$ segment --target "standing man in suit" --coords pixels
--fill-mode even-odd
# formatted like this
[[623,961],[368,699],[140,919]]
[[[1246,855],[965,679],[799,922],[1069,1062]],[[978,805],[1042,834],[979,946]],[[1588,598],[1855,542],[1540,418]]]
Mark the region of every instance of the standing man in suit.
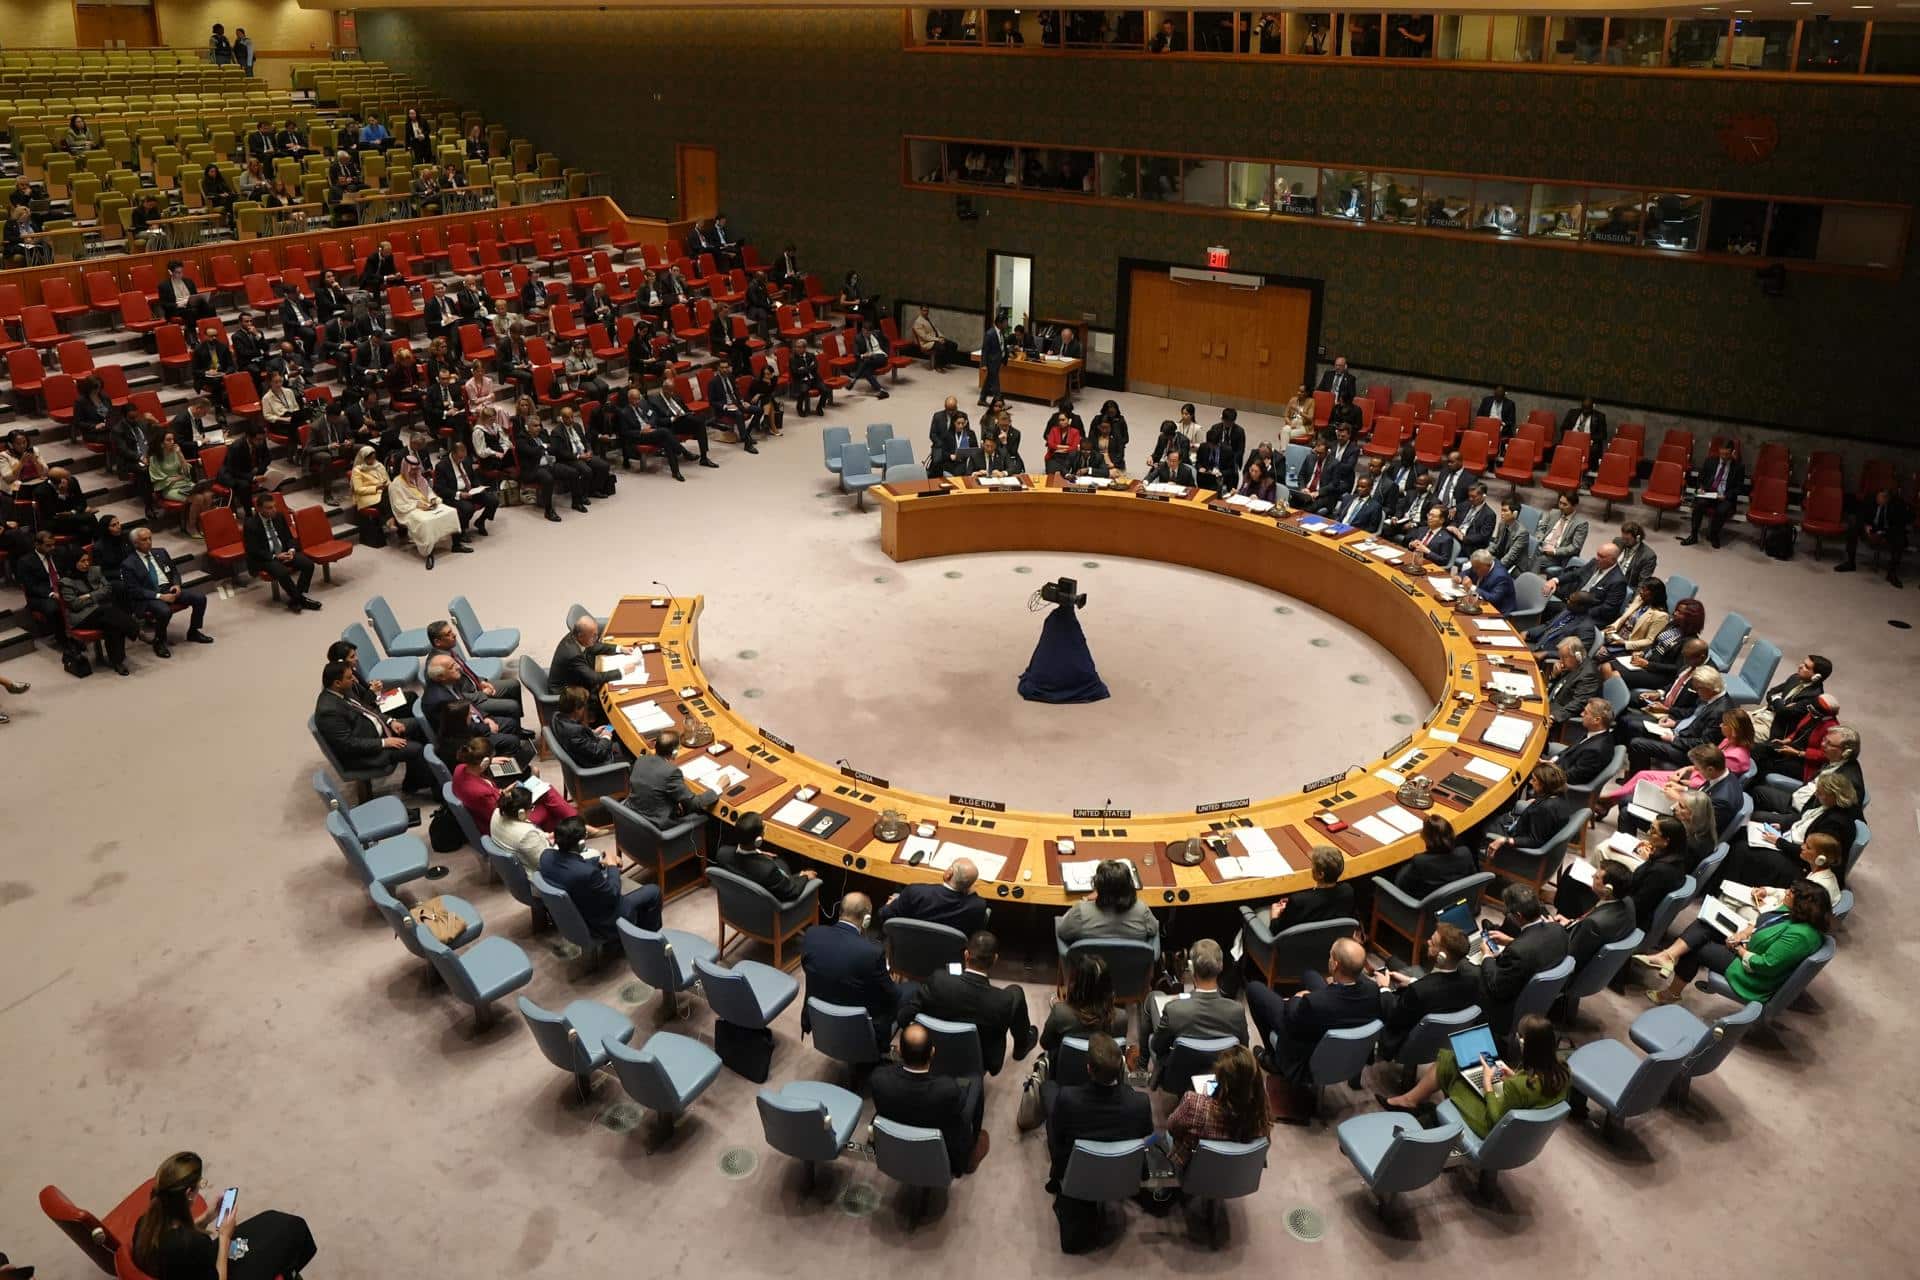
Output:
[[1474,483],[1467,488],[1465,503],[1455,514],[1446,531],[1455,537],[1461,554],[1468,554],[1486,547],[1491,543],[1497,521],[1492,508],[1486,501],[1486,490],[1484,484]]
[[1247,457],[1247,438],[1245,428],[1237,422],[1237,410],[1229,407],[1222,410],[1220,420],[1209,432],[1208,438],[1217,448],[1218,469],[1221,476],[1223,490],[1231,492],[1239,486]]
[[1378,532],[1384,516],[1379,504],[1372,497],[1373,478],[1369,475],[1362,475],[1357,478],[1353,492],[1342,497],[1333,508],[1331,513],[1337,522],[1373,533]]
[[1076,1141],[1118,1141],[1148,1138],[1155,1130],[1149,1099],[1125,1083],[1125,1058],[1116,1041],[1103,1031],[1090,1035],[1087,1054],[1088,1084],[1060,1087],[1047,1118],[1049,1169],[1046,1190],[1053,1195],[1061,1248],[1064,1253],[1084,1253],[1099,1242],[1100,1206],[1063,1195],[1062,1186]]
[[891,919],[907,919],[943,925],[970,936],[985,929],[988,913],[987,903],[972,892],[979,873],[971,859],[959,857],[950,864],[943,879],[936,883],[914,883],[890,896],[879,912],[878,919],[883,927]]
[[928,478],[939,478],[945,474],[948,467],[957,464],[957,446],[955,442],[956,421],[961,417],[956,396],[947,396],[941,409],[933,414],[930,423],[930,452],[928,458]]
[[1616,564],[1628,584],[1627,598],[1631,598],[1644,580],[1654,574],[1657,566],[1657,554],[1648,544],[1643,526],[1633,520],[1622,523],[1613,543],[1620,550]]
[[1358,393],[1357,378],[1349,372],[1347,359],[1343,355],[1335,357],[1332,368],[1322,375],[1317,389],[1332,393],[1336,404],[1350,404]]
[[[1154,1067],[1153,1088],[1176,1098],[1186,1091],[1187,1083],[1168,1076],[1169,1061],[1178,1038],[1213,1039],[1230,1036],[1244,1046],[1249,1038],[1246,1006],[1221,992],[1218,985],[1225,961],[1221,945],[1209,937],[1194,942],[1188,957],[1193,973],[1193,990],[1167,1000],[1149,1034],[1149,1046]],[[1150,995],[1146,1011],[1150,1022],[1153,999]]]
[[261,492],[255,500],[253,513],[248,517],[243,529],[243,539],[248,572],[255,574],[264,574],[280,587],[286,598],[286,606],[290,612],[319,611],[323,605],[308,594],[315,568],[314,562],[300,550],[285,517],[277,513],[275,494]]
[[969,936],[963,955],[961,973],[940,969],[905,997],[898,1016],[903,1027],[922,1014],[938,1019],[973,1023],[978,1030],[983,1063],[988,1074],[998,1074],[1006,1060],[1010,1039],[1014,1061],[1023,1060],[1038,1041],[1028,1013],[1024,994],[1019,987],[994,988],[988,974],[997,957],[997,938],[984,929]]
[[[875,1103],[875,1116],[895,1123],[939,1131],[946,1146],[951,1174],[956,1178],[972,1172],[985,1157],[989,1143],[984,1130],[984,1091],[981,1077],[933,1074],[934,1045],[932,1035],[924,1026],[909,1025],[900,1033],[899,1062],[882,1063],[872,1074],[868,1083]],[[830,930],[839,926],[815,926],[808,935]]]
[[1441,922],[1430,937],[1425,950],[1426,972],[1416,980],[1403,971],[1382,967],[1373,979],[1382,991],[1380,1002],[1383,1031],[1379,1041],[1379,1058],[1389,1061],[1398,1057],[1408,1035],[1427,1015],[1453,1013],[1479,1003],[1480,984],[1477,972],[1460,968],[1469,950],[1469,939],[1457,926]]
[[1875,492],[1873,500],[1856,511],[1848,523],[1845,559],[1834,567],[1836,572],[1856,572],[1857,549],[1863,537],[1870,545],[1885,548],[1888,565],[1886,579],[1895,588],[1904,587],[1899,572],[1908,541],[1908,531],[1912,521],[1912,514],[1907,505],[1898,495],[1887,489]]
[[1549,920],[1533,886],[1517,882],[1508,884],[1501,895],[1506,917],[1503,929],[1490,932],[1501,951],[1484,959],[1480,966],[1481,1004],[1496,1038],[1504,1038],[1512,1029],[1514,1003],[1534,975],[1558,965],[1568,954],[1568,932]]
[[1245,991],[1248,1008],[1261,1039],[1263,1065],[1296,1087],[1307,1087],[1309,1062],[1322,1037],[1330,1030],[1359,1026],[1381,1016],[1381,990],[1372,981],[1364,981],[1365,949],[1350,936],[1337,939],[1330,949],[1325,977],[1311,971],[1302,975],[1302,991],[1284,1000],[1259,980],[1249,982]]
[[1516,588],[1505,567],[1496,560],[1491,549],[1483,547],[1472,552],[1468,557],[1464,575],[1476,595],[1503,616],[1517,605]]
[[1445,455],[1441,467],[1434,473],[1430,499],[1432,504],[1441,506],[1446,510],[1450,523],[1457,509],[1465,500],[1471,477],[1463,468],[1461,454],[1456,450]]
[[1680,542],[1684,546],[1698,545],[1702,523],[1709,524],[1709,542],[1715,549],[1720,547],[1725,525],[1735,512],[1745,483],[1744,465],[1738,460],[1736,443],[1730,439],[1722,442],[1716,457],[1707,459],[1696,472],[1693,481],[1696,492],[1692,509],[1690,534]]
[[479,483],[467,465],[467,446],[456,437],[432,473],[433,490],[458,514],[461,532],[465,534],[469,529],[483,537],[490,536],[486,523],[497,515],[498,498],[492,487]]
[[697,792],[690,788],[673,758],[681,746],[678,731],[668,729],[660,731],[653,743],[653,754],[639,757],[630,772],[628,806],[660,828],[666,828],[688,813],[696,812],[709,814],[719,799],[718,794],[704,789]]
[[165,550],[154,548],[151,528],[141,527],[132,535],[132,551],[122,563],[119,570],[120,584],[131,613],[137,618],[146,617],[154,626],[153,652],[160,658],[171,657],[167,634],[175,606],[191,611],[187,640],[201,644],[212,644],[214,639],[202,629],[208,602],[206,595],[184,591],[179,571]]
[[658,931],[662,924],[662,893],[659,885],[649,884],[628,890],[618,871],[585,845],[586,829],[583,820],[576,816],[561,820],[554,832],[554,845],[540,856],[539,875],[570,898],[595,939],[608,942],[618,938],[617,922],[623,919],[643,930]]
[[358,704],[352,696],[357,678],[353,662],[345,660],[329,661],[323,669],[323,688],[317,699],[314,712],[316,730],[340,764],[347,769],[387,769],[405,765],[403,786],[408,790],[432,790],[432,778],[425,765],[423,743],[409,741],[402,722],[385,720],[375,711]]
[[1581,404],[1564,415],[1561,425],[1562,436],[1569,432],[1582,431],[1589,433],[1591,438],[1587,469],[1596,470],[1605,452],[1607,441],[1607,415],[1595,407],[1592,395],[1582,397]]
[[1492,392],[1480,401],[1476,416],[1483,418],[1496,418],[1502,423],[1500,435],[1503,441],[1511,437],[1516,428],[1517,410],[1515,404],[1506,395],[1504,386],[1496,385]]
[[1006,358],[1006,348],[997,323],[990,319],[984,330],[981,352],[981,360],[985,375],[980,390],[978,405],[985,408],[1002,395],[1000,382],[1002,366]]
[[802,1005],[802,1033],[811,1032],[811,1017],[806,1002],[816,997],[827,1003],[864,1009],[871,1020],[876,1046],[884,1049],[891,1036],[900,1000],[900,990],[889,974],[884,948],[865,933],[873,912],[872,902],[863,892],[846,893],[832,922],[813,925],[802,934],[800,944],[802,968],[807,980]]

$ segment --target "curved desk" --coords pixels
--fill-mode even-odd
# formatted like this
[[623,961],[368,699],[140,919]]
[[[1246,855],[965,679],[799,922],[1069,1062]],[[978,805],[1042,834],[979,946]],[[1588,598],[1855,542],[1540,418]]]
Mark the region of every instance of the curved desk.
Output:
[[[1427,723],[1359,768],[1271,797],[1205,798],[1190,812],[1107,818],[1006,810],[917,793],[803,755],[790,741],[739,714],[709,682],[699,663],[697,625],[704,598],[626,597],[615,606],[605,634],[612,642],[656,644],[630,682],[602,690],[610,721],[630,750],[649,749],[624,708],[650,700],[679,722],[690,715],[706,722],[727,750],[714,759],[748,775],[725,792],[718,810],[724,818],[751,811],[767,816],[769,843],[809,858],[898,883],[937,880],[942,872],[900,860],[908,847],[875,839],[872,823],[887,809],[937,824],[937,838],[1005,861],[975,887],[984,898],[1059,906],[1078,900],[1066,887],[1058,840],[1073,841],[1069,864],[1119,856],[1135,863],[1148,906],[1257,900],[1309,886],[1307,851],[1323,842],[1343,850],[1352,876],[1375,872],[1420,852],[1418,835],[1379,840],[1383,810],[1406,821],[1394,795],[1403,774],[1463,782],[1472,799],[1436,795],[1434,809],[1463,831],[1505,805],[1543,753],[1548,734],[1544,688],[1535,661],[1510,629],[1484,629],[1452,611],[1429,583],[1362,551],[1363,533],[1336,539],[1304,530],[1296,516],[1257,515],[1186,496],[1161,501],[1124,491],[1074,492],[1054,478],[1025,477],[1020,491],[987,490],[972,479],[879,486],[883,547],[896,560],[989,551],[1067,551],[1129,556],[1205,569],[1287,593],[1363,629],[1401,659],[1437,704]],[[1227,856],[1236,860],[1247,851],[1233,833],[1263,831],[1289,869],[1285,874],[1242,875],[1211,849],[1198,867],[1178,866],[1164,856],[1168,842],[1216,834],[1227,838]],[[810,803],[846,821],[818,837],[774,817],[806,786],[817,789]],[[1518,709],[1497,711],[1481,692],[1501,667],[1532,688]],[[1523,721],[1524,740],[1508,751],[1482,738],[1497,716]],[[1330,747],[1329,770],[1359,754],[1350,747]],[[1314,816],[1326,811],[1350,825],[1330,833]],[[685,751],[681,763],[696,763],[703,751]]]

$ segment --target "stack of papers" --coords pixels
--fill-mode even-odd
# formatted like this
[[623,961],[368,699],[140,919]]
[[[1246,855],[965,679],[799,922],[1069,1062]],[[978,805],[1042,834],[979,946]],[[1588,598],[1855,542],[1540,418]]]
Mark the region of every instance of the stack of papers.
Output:
[[1496,717],[1481,735],[1482,741],[1497,748],[1510,752],[1517,752],[1523,748],[1532,730],[1532,724],[1523,718],[1502,715]]
[[1178,496],[1186,494],[1187,486],[1165,482],[1153,482],[1145,486],[1146,491],[1150,493]]
[[644,734],[653,733],[672,728],[675,722],[670,714],[660,708],[654,700],[649,699],[627,705],[621,708],[631,727],[638,733]]
[[1465,593],[1451,578],[1442,576],[1428,576],[1425,580],[1432,590],[1444,599],[1451,601],[1459,598]]
[[1749,845],[1771,848],[1776,848],[1782,833],[1777,826],[1750,821],[1747,825],[1747,837]]
[[1590,888],[1594,886],[1599,874],[1598,868],[1583,856],[1576,855],[1568,859],[1564,866],[1565,874],[1574,881]]
[[642,687],[651,683],[644,659],[637,654],[623,661],[620,669],[622,673],[619,677],[610,683],[610,687],[616,688]]
[[1636,869],[1645,860],[1638,856],[1639,839],[1630,833],[1616,833],[1601,845],[1600,850],[1606,860],[1618,862],[1632,869]]
[[1646,815],[1649,822],[1655,817],[1671,814],[1673,810],[1673,801],[1660,784],[1644,780],[1636,784],[1630,803],[1631,807]]
[[818,807],[809,802],[796,799],[790,800],[772,815],[773,821],[789,826],[800,827],[812,818],[818,811]]
[[1078,486],[1100,488],[1109,487],[1112,483],[1111,479],[1104,477],[1098,477],[1090,475],[1076,475],[1071,482]]
[[1004,856],[972,848],[950,841],[940,843],[937,850],[925,865],[944,872],[956,858],[965,857],[971,860],[978,869],[980,880],[995,880],[1007,861]]
[[1237,828],[1231,836],[1243,852],[1238,856],[1217,858],[1216,867],[1222,877],[1229,879],[1283,876],[1291,873],[1294,869],[1281,852],[1269,833],[1261,828]]
[[689,781],[712,791],[723,792],[747,780],[749,775],[745,771],[733,766],[724,766],[710,756],[702,755],[682,767],[682,774]]
[[915,853],[923,853],[925,857],[922,862],[933,857],[937,852],[940,842],[937,837],[927,837],[915,834],[907,836],[896,855],[896,861],[907,862]]
[[1423,821],[1419,816],[1396,804],[1373,815],[1395,829],[1403,836],[1416,834],[1422,829]]
[[1489,782],[1498,782],[1506,778],[1507,770],[1498,764],[1478,757],[1471,757],[1463,767],[1464,771]]
[[1404,550],[1390,543],[1369,539],[1357,545],[1357,550],[1391,564],[1400,562],[1404,555]]
[[1512,694],[1519,697],[1532,697],[1535,693],[1535,685],[1532,679],[1521,674],[1502,671],[1496,671],[1491,674],[1489,682],[1494,689]]
[[1512,634],[1512,628],[1504,619],[1496,618],[1473,618],[1473,625],[1477,631],[1484,633]]
[[1254,498],[1250,495],[1236,494],[1226,499],[1227,504],[1245,508],[1255,513],[1265,513],[1274,509],[1274,503],[1265,500]]
[[1477,642],[1499,648],[1516,649],[1524,647],[1522,641],[1512,634],[1482,633],[1475,636]]
[[1408,833],[1403,832],[1381,815],[1376,814],[1356,819],[1350,825],[1349,829],[1380,845],[1392,844]]
[[1000,489],[1019,489],[1024,487],[1020,478],[1016,476],[1005,476],[997,477],[979,476],[975,478],[981,487]]

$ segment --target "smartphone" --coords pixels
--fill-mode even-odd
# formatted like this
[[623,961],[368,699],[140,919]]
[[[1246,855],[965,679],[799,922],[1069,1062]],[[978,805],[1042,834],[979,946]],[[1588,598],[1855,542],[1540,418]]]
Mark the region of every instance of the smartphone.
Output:
[[220,1229],[232,1214],[237,1200],[237,1187],[229,1187],[224,1191],[213,1222],[215,1230]]
[[1482,922],[1480,929],[1481,940],[1487,955],[1497,955],[1500,949],[1497,944],[1492,938],[1486,922]]

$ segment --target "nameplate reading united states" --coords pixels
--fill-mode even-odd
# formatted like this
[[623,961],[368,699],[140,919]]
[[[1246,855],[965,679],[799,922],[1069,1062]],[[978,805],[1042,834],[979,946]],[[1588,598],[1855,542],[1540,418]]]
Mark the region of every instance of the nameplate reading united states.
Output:
[[1133,811],[1129,808],[1076,808],[1070,812],[1075,819],[1132,819]]

